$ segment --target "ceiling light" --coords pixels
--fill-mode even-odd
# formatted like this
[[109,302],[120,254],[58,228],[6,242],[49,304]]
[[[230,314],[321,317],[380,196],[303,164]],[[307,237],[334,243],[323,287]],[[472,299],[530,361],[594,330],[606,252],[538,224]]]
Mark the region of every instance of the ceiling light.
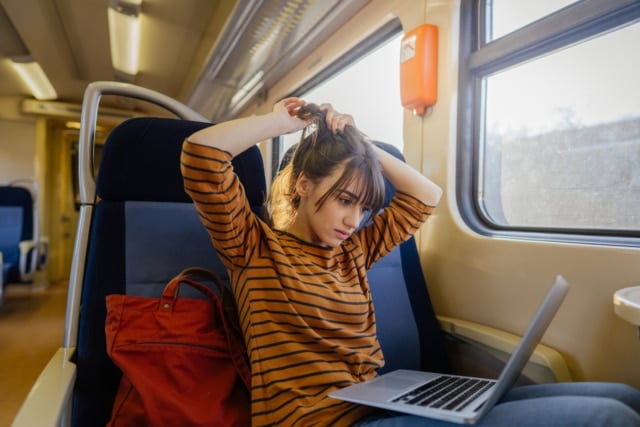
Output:
[[138,74],[139,62],[140,32],[140,7],[143,0],[112,0],[108,9],[108,18],[110,42],[111,56],[113,66],[118,71],[132,76]]
[[23,57],[17,57],[10,59],[14,68],[28,87],[35,98],[39,100],[49,100],[56,99],[58,95],[39,64],[33,60],[32,56],[27,56]]
[[238,90],[233,96],[231,100],[231,105],[232,107],[245,101],[250,99],[254,95],[263,87],[264,83],[261,81],[264,75],[264,71],[259,70],[251,79],[240,88]]

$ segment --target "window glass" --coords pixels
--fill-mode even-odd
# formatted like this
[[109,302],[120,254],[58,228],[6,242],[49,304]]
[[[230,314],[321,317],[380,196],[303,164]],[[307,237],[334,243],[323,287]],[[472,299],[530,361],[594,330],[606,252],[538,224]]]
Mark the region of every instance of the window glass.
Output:
[[640,22],[483,78],[485,98],[484,129],[479,181],[479,203],[486,216],[495,223],[503,226],[593,229],[640,229],[640,78],[640,56],[629,51],[640,39]]
[[[400,99],[399,74],[400,42],[402,33],[386,41],[379,47],[311,90],[300,95],[305,101],[319,104],[330,103],[338,111],[352,115],[358,128],[372,139],[389,143],[402,150],[403,136],[402,122],[403,112]],[[281,155],[300,139],[300,132],[284,136]]]
[[499,38],[551,13],[577,1],[577,0],[487,0],[486,5],[490,19],[489,26],[487,33],[487,42]]

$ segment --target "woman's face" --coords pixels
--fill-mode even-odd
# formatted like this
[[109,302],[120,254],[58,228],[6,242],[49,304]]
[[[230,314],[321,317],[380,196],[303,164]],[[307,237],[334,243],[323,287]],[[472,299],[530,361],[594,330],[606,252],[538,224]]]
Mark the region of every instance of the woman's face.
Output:
[[366,209],[359,201],[360,197],[357,180],[353,180],[346,188],[338,188],[336,192],[327,197],[322,205],[318,207],[318,202],[342,175],[344,166],[338,168],[334,173],[316,183],[312,182],[303,175],[298,180],[297,191],[301,198],[295,221],[287,231],[310,243],[330,247],[337,247],[354,232],[364,217]]

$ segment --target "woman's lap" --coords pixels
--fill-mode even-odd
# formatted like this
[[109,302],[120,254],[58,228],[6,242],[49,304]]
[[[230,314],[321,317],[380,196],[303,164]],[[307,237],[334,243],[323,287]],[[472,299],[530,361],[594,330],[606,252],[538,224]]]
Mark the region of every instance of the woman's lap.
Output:
[[540,384],[514,388],[505,395],[501,402],[507,402],[516,400],[555,396],[575,396],[608,397],[622,402],[631,407],[635,412],[640,413],[640,391],[630,386],[621,383],[599,382],[568,382],[562,383]]
[[[482,419],[476,425],[481,427],[496,426],[587,426],[640,426],[640,392],[626,385],[613,383],[581,383],[560,383],[537,385],[514,388]],[[414,416],[394,414],[386,414],[364,420],[355,425],[359,427],[449,427],[459,424]]]

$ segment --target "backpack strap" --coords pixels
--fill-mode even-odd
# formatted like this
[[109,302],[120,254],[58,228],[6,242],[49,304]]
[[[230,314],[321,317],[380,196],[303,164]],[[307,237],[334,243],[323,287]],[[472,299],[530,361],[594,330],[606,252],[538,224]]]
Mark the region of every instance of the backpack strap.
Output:
[[[197,289],[211,299],[222,320],[229,354],[233,364],[237,372],[248,390],[251,390],[251,371],[246,348],[238,317],[234,298],[216,273],[202,267],[188,267],[183,270],[166,285],[161,298],[160,309],[172,310],[179,296],[179,289],[181,284],[185,283]],[[208,287],[195,280],[195,278],[211,280],[219,291],[220,297]]]

